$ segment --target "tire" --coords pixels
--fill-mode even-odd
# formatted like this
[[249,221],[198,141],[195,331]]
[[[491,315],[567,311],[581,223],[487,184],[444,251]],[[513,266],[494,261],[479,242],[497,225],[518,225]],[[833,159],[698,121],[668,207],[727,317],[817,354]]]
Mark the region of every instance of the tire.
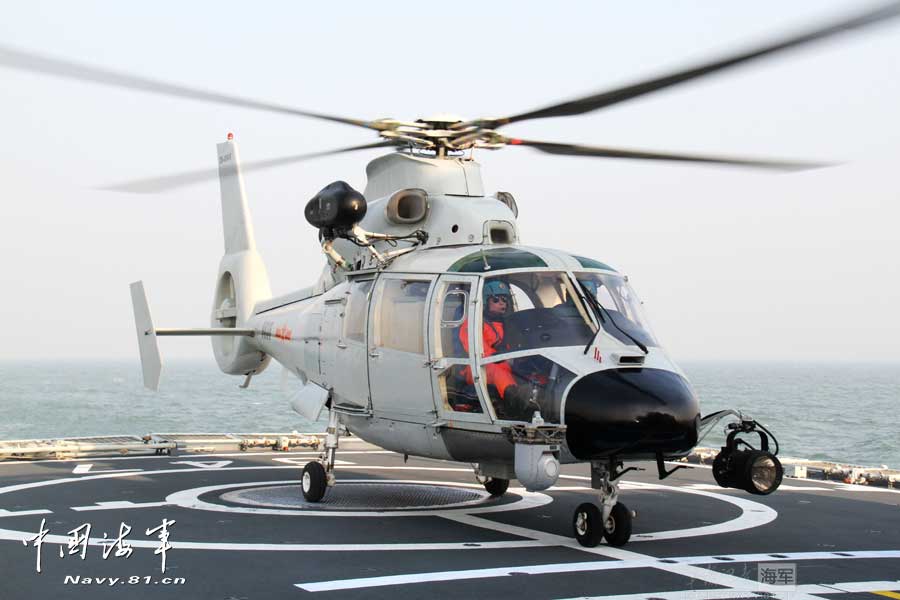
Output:
[[602,515],[599,508],[594,503],[582,503],[575,511],[573,517],[573,528],[574,536],[580,545],[587,547],[595,547],[599,544],[603,537],[604,529],[602,526]]
[[319,502],[324,496],[327,489],[327,479],[324,466],[319,462],[309,462],[304,466],[301,484],[301,489],[305,500],[309,502]]
[[631,513],[623,503],[619,502],[613,506],[608,519],[603,528],[603,536],[609,545],[616,547],[624,546],[630,539],[632,531],[632,517]]
[[489,477],[483,484],[486,491],[493,497],[499,497],[505,494],[509,486],[510,480],[506,479]]

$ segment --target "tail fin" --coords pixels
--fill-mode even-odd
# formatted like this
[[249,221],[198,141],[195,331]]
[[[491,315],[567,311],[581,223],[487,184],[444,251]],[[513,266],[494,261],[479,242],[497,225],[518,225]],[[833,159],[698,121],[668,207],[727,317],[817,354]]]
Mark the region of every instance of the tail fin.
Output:
[[[246,199],[237,146],[229,133],[229,139],[217,145],[222,209],[224,244],[224,254],[220,262],[214,295],[211,322],[213,328],[242,328],[252,318],[254,307],[259,301],[271,298],[271,290],[265,265],[257,251],[250,213]],[[251,337],[239,337],[217,336],[211,339],[216,360],[221,370],[227,374],[242,375],[261,372],[269,362],[269,357],[261,353]]]
[[142,281],[138,281],[130,284],[133,307],[143,374],[144,386],[154,391],[158,390],[161,370],[161,359],[154,327]]
[[239,166],[239,156],[237,146],[229,133],[229,139],[217,145],[222,211],[225,255],[248,250],[255,250],[255,239],[245,194],[243,179]]

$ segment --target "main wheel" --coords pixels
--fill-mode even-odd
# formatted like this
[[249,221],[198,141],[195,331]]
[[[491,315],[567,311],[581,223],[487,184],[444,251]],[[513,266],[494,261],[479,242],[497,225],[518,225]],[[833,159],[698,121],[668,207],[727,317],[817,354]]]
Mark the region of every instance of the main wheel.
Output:
[[308,462],[303,471],[301,487],[304,499],[310,502],[318,502],[323,498],[327,489],[327,479],[324,466],[319,462]]
[[599,508],[594,503],[583,503],[574,511],[573,522],[574,535],[579,544],[586,547],[596,547],[600,542],[603,536],[602,515]]
[[624,546],[629,541],[632,531],[632,514],[623,503],[617,502],[613,507],[607,520],[603,528],[603,535],[609,545],[616,547]]
[[486,481],[483,484],[486,491],[493,497],[499,497],[505,494],[509,486],[509,480],[507,479],[488,477]]

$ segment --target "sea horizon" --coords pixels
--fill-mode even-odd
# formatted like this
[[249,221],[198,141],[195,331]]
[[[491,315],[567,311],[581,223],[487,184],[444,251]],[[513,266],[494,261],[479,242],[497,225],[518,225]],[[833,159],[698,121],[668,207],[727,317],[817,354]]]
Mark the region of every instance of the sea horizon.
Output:
[[[274,364],[253,379],[248,390],[238,388],[244,378],[220,374],[213,358],[174,358],[164,363],[159,393],[147,390],[142,386],[140,362],[135,358],[102,359],[77,357],[66,359],[0,359],[0,439],[39,439],[118,434],[142,435],[150,432],[245,433],[257,432],[324,431],[325,423],[306,421],[288,407],[289,388],[297,380],[282,381],[280,365]],[[695,359],[678,361],[700,398],[702,415],[726,408],[741,410],[770,428],[777,435],[783,456],[878,467],[884,465],[900,468],[900,449],[895,441],[896,424],[884,416],[895,414],[900,395],[900,363],[889,361],[787,361],[775,360]],[[720,430],[701,442],[701,446],[714,447],[723,443]]]

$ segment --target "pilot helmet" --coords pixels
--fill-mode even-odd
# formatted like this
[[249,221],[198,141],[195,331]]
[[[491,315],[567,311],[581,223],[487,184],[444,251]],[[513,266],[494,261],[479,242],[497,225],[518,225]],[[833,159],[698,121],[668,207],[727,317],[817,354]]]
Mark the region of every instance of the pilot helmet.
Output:
[[509,310],[511,302],[510,291],[509,285],[504,281],[495,279],[485,282],[483,289],[483,298],[485,310],[487,310],[489,303],[489,299],[494,296],[505,296],[507,303],[507,311]]

